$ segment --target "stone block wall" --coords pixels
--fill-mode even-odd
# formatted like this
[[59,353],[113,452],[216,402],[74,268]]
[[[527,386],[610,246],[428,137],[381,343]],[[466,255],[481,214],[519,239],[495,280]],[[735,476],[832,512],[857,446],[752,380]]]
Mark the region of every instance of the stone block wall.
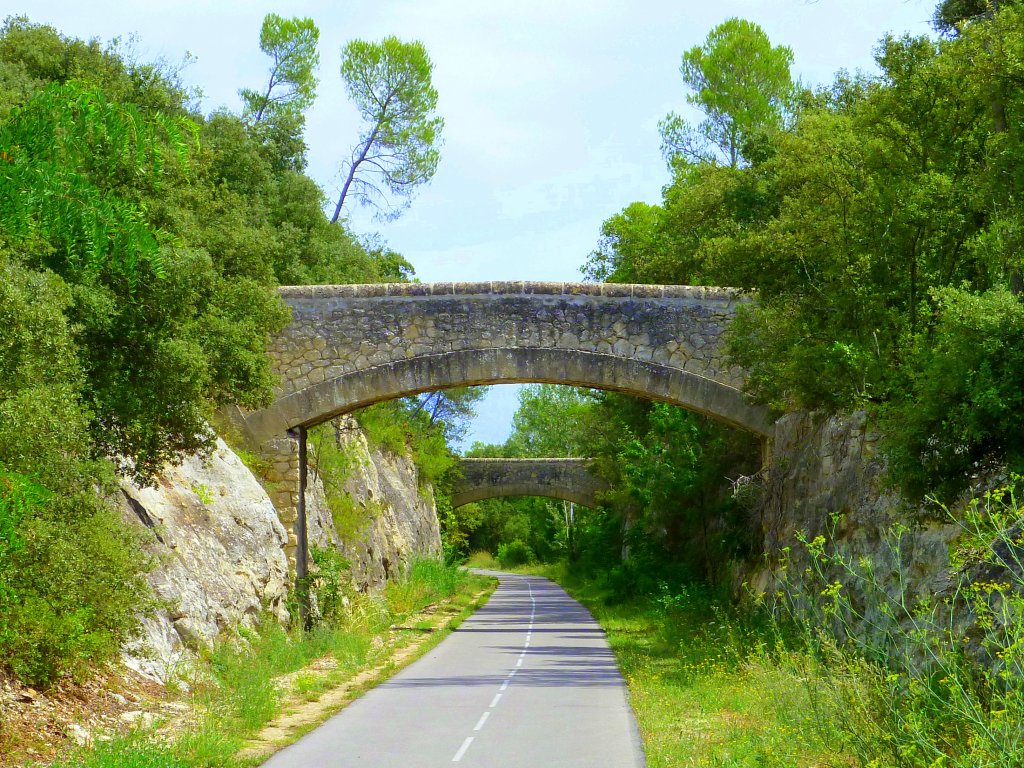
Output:
[[540,348],[590,352],[665,365],[695,373],[735,388],[743,384],[743,370],[726,364],[721,337],[738,304],[749,299],[737,290],[699,287],[572,283],[487,282],[483,283],[394,284],[286,287],[279,291],[294,313],[288,329],[272,341],[270,352],[281,380],[280,394],[298,391],[344,374],[414,357],[473,349]]
[[723,335],[738,306],[750,299],[740,291],[719,288],[571,283],[492,282],[487,283],[394,284],[284,287],[278,290],[292,310],[292,323],[271,341],[269,350],[280,382],[275,402],[268,408],[244,416],[244,430],[254,444],[278,436],[297,426],[311,426],[379,401],[447,387],[508,382],[548,382],[600,388],[632,394],[681,405],[767,437],[772,425],[763,409],[749,404],[742,392],[745,372],[727,362]]
[[589,507],[598,506],[600,494],[609,489],[607,482],[589,470],[589,459],[571,458],[516,459],[493,458],[472,458],[461,460],[459,464],[461,475],[453,490],[452,503],[454,507],[484,499],[505,496],[541,496],[566,500]]
[[296,572],[296,556],[298,545],[296,526],[298,515],[300,492],[300,471],[299,440],[286,436],[265,441],[259,450],[268,463],[268,468],[262,480],[267,493],[277,510],[280,521],[287,533],[287,539],[284,547],[291,574]]

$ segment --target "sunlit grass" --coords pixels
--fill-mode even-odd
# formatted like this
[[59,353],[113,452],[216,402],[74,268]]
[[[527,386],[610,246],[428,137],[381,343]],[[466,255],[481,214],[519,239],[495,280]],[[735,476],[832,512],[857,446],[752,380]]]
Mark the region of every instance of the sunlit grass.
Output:
[[809,701],[806,673],[798,659],[776,650],[771,641],[774,630],[744,620],[720,607],[708,594],[684,591],[662,601],[656,599],[608,605],[598,587],[569,577],[562,567],[547,570],[587,607],[604,628],[628,686],[650,768],[725,766],[771,768],[854,766],[848,757],[835,752]]
[[[82,750],[53,768],[229,768],[248,764],[235,758],[247,740],[280,713],[285,691],[280,682],[282,676],[297,673],[287,688],[301,700],[311,701],[367,669],[384,663],[394,649],[418,633],[392,629],[418,611],[443,600],[451,601],[447,613],[454,614],[449,624],[457,624],[474,605],[475,596],[489,582],[438,562],[424,560],[413,563],[405,577],[388,586],[383,596],[360,596],[361,604],[351,606],[350,619],[342,626],[322,626],[307,632],[285,629],[271,618],[233,640],[222,642],[207,655],[203,665],[190,683],[194,716],[188,726],[170,738],[138,733],[112,739],[91,750]],[[421,619],[412,624],[437,630],[431,623]],[[398,643],[381,642],[389,633]],[[324,668],[319,671],[309,666],[315,661]]]
[[465,564],[466,567],[487,570],[500,570],[501,566],[493,554],[485,550],[477,550],[472,553]]

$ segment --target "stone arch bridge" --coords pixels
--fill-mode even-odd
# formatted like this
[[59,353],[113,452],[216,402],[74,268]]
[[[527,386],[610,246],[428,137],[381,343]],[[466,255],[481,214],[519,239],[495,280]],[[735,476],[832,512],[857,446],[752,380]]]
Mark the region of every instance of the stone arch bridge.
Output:
[[508,458],[466,458],[459,462],[460,478],[456,481],[452,498],[453,507],[491,498],[517,496],[539,496],[568,501],[592,508],[598,506],[601,494],[609,489],[608,483],[589,469],[590,459],[571,458],[512,459]]
[[290,550],[300,574],[305,565],[304,528],[305,429],[337,416],[381,401],[448,387],[517,382],[556,383],[617,391],[677,405],[704,414],[767,439],[774,429],[766,410],[749,404],[741,391],[745,372],[726,363],[723,334],[738,307],[751,298],[734,288],[512,281],[508,282],[404,284],[281,287],[279,293],[292,310],[292,323],[271,341],[269,349],[279,382],[275,401],[265,410],[235,414],[240,429],[274,461],[268,481],[283,523],[294,531]]

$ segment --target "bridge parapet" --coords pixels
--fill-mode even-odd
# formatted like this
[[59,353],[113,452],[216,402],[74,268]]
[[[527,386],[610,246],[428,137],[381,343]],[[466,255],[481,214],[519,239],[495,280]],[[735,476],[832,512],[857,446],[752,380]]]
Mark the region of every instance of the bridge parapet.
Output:
[[591,460],[578,458],[511,459],[507,458],[466,458],[459,462],[461,477],[455,485],[452,501],[454,507],[490,498],[516,496],[539,496],[569,501],[588,507],[598,507],[601,496],[609,487],[606,481],[590,469]]
[[471,295],[541,295],[600,296],[612,298],[663,298],[694,299],[703,302],[719,300],[731,303],[749,301],[752,294],[735,288],[700,286],[542,281],[480,281],[474,282],[392,283],[329,285],[283,286],[277,290],[284,299],[303,299],[409,297]]

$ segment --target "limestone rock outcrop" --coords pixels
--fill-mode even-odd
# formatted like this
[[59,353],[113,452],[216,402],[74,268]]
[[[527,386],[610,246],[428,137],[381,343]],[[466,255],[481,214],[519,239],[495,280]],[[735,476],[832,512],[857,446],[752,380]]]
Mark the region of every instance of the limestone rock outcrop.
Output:
[[[150,530],[149,552],[157,565],[148,577],[163,607],[143,622],[143,635],[124,658],[129,666],[154,679],[164,682],[185,669],[197,650],[212,644],[223,631],[253,624],[264,611],[285,621],[289,580],[288,535],[265,488],[221,439],[209,458],[187,457],[180,465],[169,467],[158,477],[154,489],[122,482],[125,520]],[[339,548],[350,562],[355,585],[362,590],[376,590],[401,573],[412,557],[439,555],[442,549],[432,489],[420,485],[417,469],[410,458],[371,447],[354,418],[342,420],[341,442],[354,461],[344,489],[355,509],[360,510],[364,524],[340,536],[328,506],[322,482],[312,473],[307,494],[310,545]]]
[[[812,563],[806,547],[796,541],[799,532],[810,541],[820,535],[826,538],[828,551],[840,554],[847,562],[870,561],[877,583],[890,595],[896,595],[904,584],[911,604],[917,597],[943,595],[951,586],[949,551],[960,532],[959,526],[914,507],[886,484],[884,460],[877,451],[878,435],[863,412],[825,418],[804,412],[787,414],[778,421],[767,476],[760,490],[763,495],[755,509],[760,551],[766,554],[751,570],[736,576],[757,591],[774,591],[776,574],[771,564],[786,555],[789,574],[798,576]],[[877,601],[863,594],[864,585],[838,569],[831,569],[828,580],[838,582],[866,612],[857,629],[860,634],[870,632],[871,625],[886,625],[874,612]],[[906,527],[897,544],[891,530],[898,524]]]
[[180,465],[169,467],[157,478],[156,488],[139,487],[126,481],[122,483],[125,519],[150,529],[152,536],[147,549],[158,565],[148,576],[157,597],[167,605],[145,621],[143,637],[127,658],[128,665],[156,679],[166,679],[197,649],[210,645],[223,630],[253,623],[264,610],[284,620],[288,578],[284,546],[287,537],[273,504],[256,478],[223,441],[218,440],[216,449],[209,458],[187,457]]
[[327,502],[323,483],[314,475],[310,477],[306,498],[310,546],[333,546],[342,551],[351,564],[353,579],[361,591],[381,588],[388,579],[398,577],[412,558],[438,556],[441,552],[440,532],[432,489],[420,483],[417,469],[410,457],[396,454],[370,445],[354,418],[342,417],[337,432],[342,450],[350,457],[350,472],[343,484],[360,524],[356,529],[340,535]]

